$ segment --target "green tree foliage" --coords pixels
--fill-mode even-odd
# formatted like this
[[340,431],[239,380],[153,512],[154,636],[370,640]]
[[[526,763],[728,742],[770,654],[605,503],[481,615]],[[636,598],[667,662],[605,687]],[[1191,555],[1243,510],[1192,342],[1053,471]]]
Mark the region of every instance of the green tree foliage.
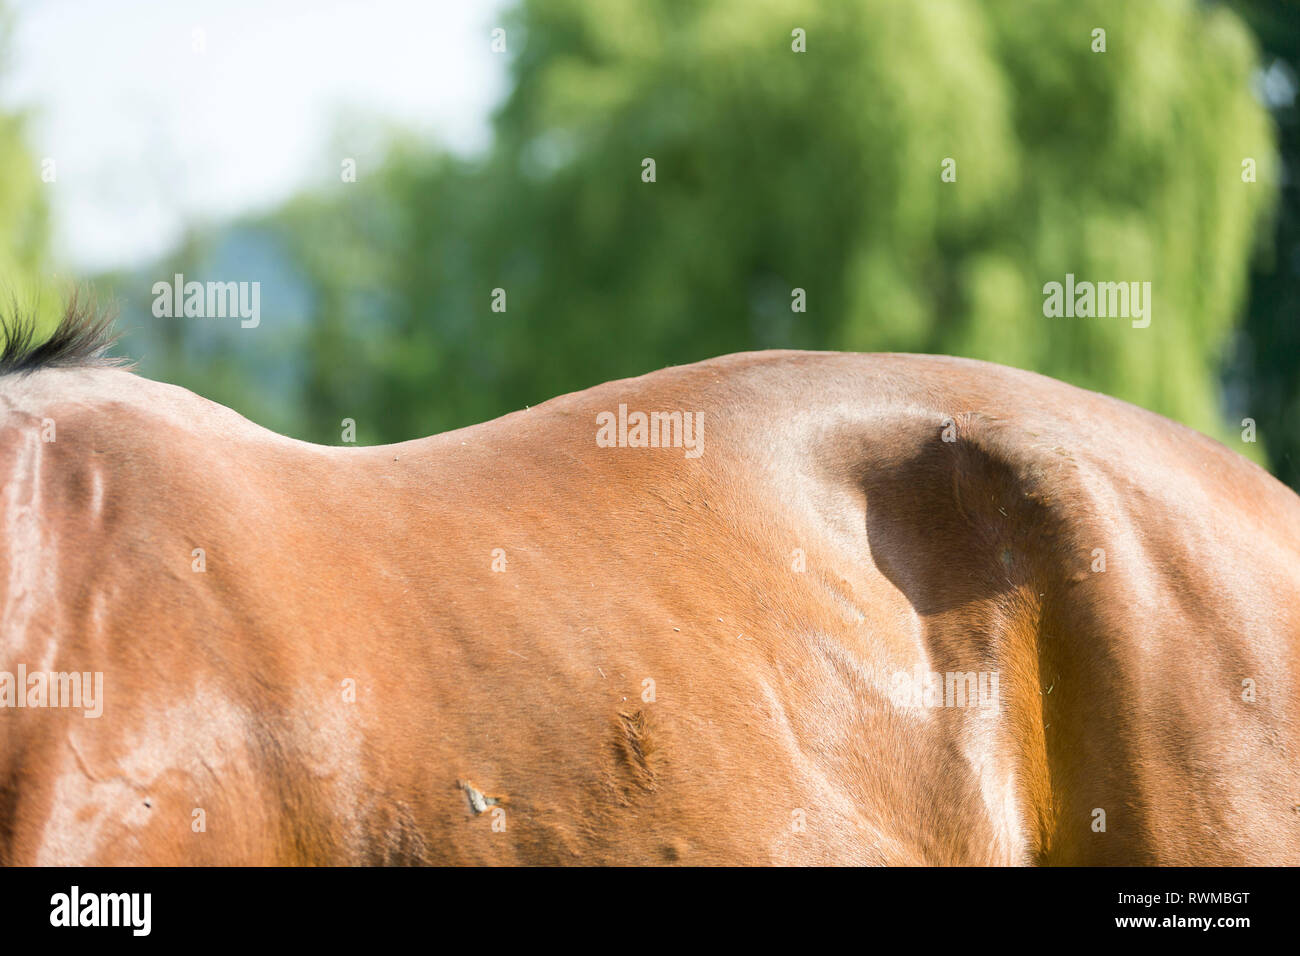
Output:
[[[42,271],[48,268],[49,221],[46,191],[52,184],[43,182],[41,164],[28,148],[26,141],[26,117],[20,112],[0,112],[0,291],[0,306],[7,313],[14,307],[25,313],[36,311],[44,327],[48,329],[57,318],[59,297],[69,289],[46,289]],[[0,77],[8,74],[10,17],[6,9],[0,6]]]
[[1255,30],[1268,62],[1258,85],[1272,106],[1283,164],[1279,199],[1271,221],[1272,233],[1252,271],[1249,307],[1228,376],[1237,421],[1253,418],[1275,475],[1300,490],[1300,112],[1297,101],[1297,85],[1300,74],[1300,4],[1295,0],[1236,0],[1234,6]]
[[[999,0],[890,0],[838,3],[791,0],[524,0],[505,24],[514,81],[487,157],[470,163],[412,143],[396,143],[380,167],[301,197],[258,225],[283,246],[308,289],[298,434],[334,442],[342,417],[353,417],[366,441],[398,440],[484,419],[589,384],[737,350],[782,347],[943,352],[1005,362],[1115,394],[1223,437],[1217,376],[1241,304],[1259,213],[1272,202],[1277,166],[1272,125],[1249,85],[1258,58],[1250,32],[1229,9],[1188,0],[1063,0],[1029,5]],[[1081,280],[1152,282],[1152,325],[1138,330],[1122,319],[1045,317],[1042,286],[1069,273]],[[1257,161],[1257,183],[1241,181],[1246,157]],[[806,291],[806,312],[791,311],[794,289]],[[944,159],[955,160],[955,182],[942,179]],[[492,311],[497,289],[505,291],[506,311]],[[654,182],[643,179],[645,159],[655,161]]]

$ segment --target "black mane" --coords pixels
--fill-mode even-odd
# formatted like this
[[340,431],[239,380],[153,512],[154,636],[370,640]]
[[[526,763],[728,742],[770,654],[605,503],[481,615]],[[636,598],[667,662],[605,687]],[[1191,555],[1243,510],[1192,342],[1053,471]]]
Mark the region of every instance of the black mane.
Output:
[[0,316],[0,337],[3,341],[3,348],[0,352],[0,375],[29,373],[43,368],[68,367],[122,367],[128,364],[125,360],[105,354],[118,338],[112,329],[112,316],[100,313],[91,306],[82,304],[75,295],[69,301],[59,325],[43,342],[35,342],[36,324],[34,316],[21,314],[16,310],[9,316]]

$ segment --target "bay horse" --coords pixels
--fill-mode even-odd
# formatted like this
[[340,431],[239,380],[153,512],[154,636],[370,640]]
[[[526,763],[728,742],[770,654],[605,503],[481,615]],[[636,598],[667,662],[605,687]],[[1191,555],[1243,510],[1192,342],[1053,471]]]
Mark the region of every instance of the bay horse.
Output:
[[477,426],[384,447],[322,447],[274,434],[188,391],[111,366],[105,322],[75,308],[42,345],[21,324],[9,328],[0,372],[0,862],[7,864],[1300,864],[1300,499],[1258,466],[1199,433],[1131,405],[1024,371],[947,356],[776,351],[734,355],[597,386]]

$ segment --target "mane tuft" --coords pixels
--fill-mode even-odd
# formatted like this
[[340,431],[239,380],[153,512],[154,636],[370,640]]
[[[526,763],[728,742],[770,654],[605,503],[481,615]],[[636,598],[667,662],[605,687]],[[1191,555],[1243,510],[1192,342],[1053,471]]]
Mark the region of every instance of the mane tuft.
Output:
[[101,313],[74,295],[69,301],[62,318],[53,333],[41,342],[36,342],[36,324],[34,316],[20,314],[16,308],[10,316],[0,316],[0,339],[4,342],[0,353],[0,375],[25,374],[46,368],[93,367],[129,367],[127,360],[105,354],[118,338],[112,328],[112,316]]

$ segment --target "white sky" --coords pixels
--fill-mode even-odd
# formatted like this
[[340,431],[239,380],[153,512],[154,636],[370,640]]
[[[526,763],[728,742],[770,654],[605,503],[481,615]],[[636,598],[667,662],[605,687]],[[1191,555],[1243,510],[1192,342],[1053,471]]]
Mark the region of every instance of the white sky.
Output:
[[[478,151],[488,143],[490,113],[506,93],[506,57],[490,52],[490,30],[499,23],[504,0],[218,0],[10,0],[13,24],[7,71],[0,78],[0,103],[33,111],[27,139],[36,157],[55,159],[58,181],[48,186],[55,219],[55,259],[81,274],[146,262],[174,246],[186,221],[213,221],[274,205],[305,185],[336,179],[343,156],[366,156],[366,142],[336,141],[340,116],[354,114],[416,130],[460,152]],[[195,31],[201,31],[204,52],[195,52]]]

